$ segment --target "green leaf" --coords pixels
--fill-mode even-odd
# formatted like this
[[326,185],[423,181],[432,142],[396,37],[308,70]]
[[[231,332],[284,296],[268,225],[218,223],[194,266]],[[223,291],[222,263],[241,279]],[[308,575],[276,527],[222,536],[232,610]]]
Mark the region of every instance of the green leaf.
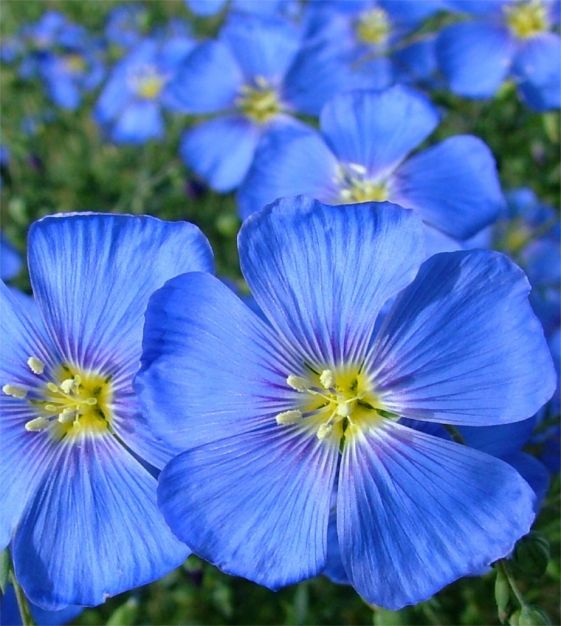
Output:
[[138,602],[135,598],[131,597],[123,604],[116,609],[108,619],[105,626],[131,626],[135,621],[138,611]]
[[531,606],[525,606],[520,610],[520,614],[518,622],[518,626],[550,626],[551,622],[546,612],[539,607]]
[[8,549],[4,549],[0,554],[0,590],[4,595],[9,581],[10,563],[10,555]]
[[550,549],[549,542],[540,534],[536,532],[531,532],[520,540],[517,544],[514,551],[513,564],[517,571],[524,575],[534,578],[538,578],[544,574],[546,570],[550,556]]
[[497,569],[495,583],[495,598],[497,606],[499,619],[501,623],[505,623],[508,616],[509,605],[510,601],[510,585],[504,573],[501,569]]

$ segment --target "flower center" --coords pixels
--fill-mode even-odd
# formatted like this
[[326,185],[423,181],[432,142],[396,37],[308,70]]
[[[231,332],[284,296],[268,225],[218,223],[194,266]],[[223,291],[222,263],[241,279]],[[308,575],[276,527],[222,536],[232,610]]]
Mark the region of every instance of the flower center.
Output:
[[521,39],[526,39],[531,38],[547,30],[549,25],[546,7],[538,0],[531,0],[531,1],[518,4],[514,6],[505,8],[507,25],[515,36]]
[[359,41],[366,44],[375,45],[383,44],[387,41],[390,31],[390,24],[387,13],[383,10],[379,8],[375,8],[362,13],[356,24],[356,34]]
[[73,54],[69,54],[65,56],[64,61],[66,67],[70,73],[75,74],[81,74],[86,68],[86,64],[84,58],[80,55],[75,53]]
[[366,426],[376,422],[383,418],[380,412],[384,409],[372,389],[371,380],[358,368],[337,369],[324,369],[319,372],[311,371],[307,377],[291,375],[287,378],[287,385],[303,395],[298,408],[282,412],[275,416],[278,425],[300,424],[317,435],[318,439],[340,443],[343,437],[347,438],[356,434]]
[[277,115],[281,112],[281,105],[277,92],[263,77],[257,76],[255,85],[243,85],[240,90],[240,94],[236,100],[236,104],[242,113],[257,123],[262,123],[266,122]]
[[336,177],[336,182],[340,189],[340,201],[344,203],[365,202],[381,202],[387,200],[389,193],[386,181],[373,180],[368,178],[366,168],[358,164],[349,164],[346,169],[341,168]]
[[49,376],[45,375],[45,364],[35,357],[30,357],[27,362],[28,366],[37,377],[37,385],[27,387],[6,383],[2,388],[3,393],[26,402],[32,406],[37,416],[25,423],[25,429],[30,432],[38,432],[48,430],[54,438],[59,439],[68,436],[75,436],[83,434],[100,435],[110,430],[112,414],[111,409],[113,390],[110,377],[94,372],[85,372],[65,364],[62,365]]
[[159,96],[166,82],[166,77],[159,72],[153,65],[147,65],[135,70],[129,78],[133,90],[137,96],[146,100],[154,100]]

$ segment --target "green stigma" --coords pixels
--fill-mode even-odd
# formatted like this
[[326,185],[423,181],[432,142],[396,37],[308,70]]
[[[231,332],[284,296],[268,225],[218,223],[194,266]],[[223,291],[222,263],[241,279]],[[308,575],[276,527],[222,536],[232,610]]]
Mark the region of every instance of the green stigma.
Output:
[[390,24],[386,11],[376,8],[365,12],[359,17],[356,26],[356,33],[359,40],[363,43],[371,45],[378,45],[386,42],[390,32]]
[[258,123],[265,123],[277,115],[281,112],[281,104],[279,100],[277,91],[262,77],[257,77],[255,86],[245,85],[241,88],[239,97],[237,98],[236,103],[240,111],[246,116]]
[[6,384],[1,388],[4,394],[29,404],[37,416],[25,423],[25,429],[29,432],[47,431],[56,440],[84,435],[103,435],[111,429],[113,390],[111,378],[98,373],[84,371],[68,365],[62,365],[49,376],[45,375],[45,365],[39,358],[31,356],[27,361],[28,368],[38,377],[38,385],[27,387],[15,384]]
[[383,419],[381,402],[373,391],[371,381],[359,367],[345,367],[343,368],[327,368],[310,371],[306,376],[289,375],[286,382],[288,386],[301,394],[301,400],[297,407],[277,414],[275,419],[279,426],[299,425],[308,432],[313,433],[321,441],[327,441],[339,446],[344,439],[348,440],[362,431]]
[[531,1],[517,4],[513,6],[505,8],[507,25],[513,34],[520,39],[529,39],[547,30],[549,25],[546,7],[538,0],[531,0]]

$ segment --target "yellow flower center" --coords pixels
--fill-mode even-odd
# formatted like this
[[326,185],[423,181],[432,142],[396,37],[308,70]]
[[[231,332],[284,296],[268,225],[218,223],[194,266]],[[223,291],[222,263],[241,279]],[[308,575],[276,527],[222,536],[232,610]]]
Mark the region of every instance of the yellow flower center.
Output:
[[347,203],[374,202],[382,202],[387,200],[389,195],[388,184],[384,181],[368,179],[366,168],[358,164],[349,164],[346,169],[341,168],[336,176],[336,182],[340,189],[340,203]]
[[28,387],[11,384],[4,385],[2,389],[3,393],[26,402],[30,404],[37,416],[25,423],[25,429],[30,432],[48,431],[53,438],[58,440],[68,437],[75,437],[81,435],[101,435],[111,430],[113,389],[110,377],[97,372],[87,372],[71,366],[63,364],[48,377],[45,374],[45,364],[35,357],[30,357],[27,362],[28,366],[38,378],[38,386]]
[[138,97],[148,100],[154,100],[159,96],[165,85],[167,77],[160,73],[156,67],[151,64],[148,64],[143,66],[134,68],[129,77],[129,83]]
[[364,12],[359,18],[356,24],[356,34],[359,41],[366,44],[373,45],[380,45],[387,41],[390,31],[390,24],[387,13],[383,10],[379,8],[375,8]]
[[531,1],[521,3],[505,8],[507,25],[515,36],[521,39],[529,39],[547,30],[549,26],[548,22],[547,9],[539,0],[529,0]]
[[240,91],[240,94],[236,101],[237,108],[246,116],[258,123],[265,123],[277,115],[281,112],[281,104],[279,100],[277,91],[262,77],[257,77],[255,86],[243,85]]
[[86,68],[86,64],[84,59],[81,55],[77,54],[67,54],[64,60],[66,67],[71,73],[78,74],[83,72]]
[[287,379],[287,385],[301,394],[301,400],[298,407],[278,414],[275,419],[280,426],[299,424],[308,432],[314,432],[318,439],[328,441],[338,445],[342,442],[343,438],[348,439],[359,433],[366,427],[376,423],[383,419],[383,407],[373,390],[368,376],[358,367],[312,370],[305,376],[290,375]]

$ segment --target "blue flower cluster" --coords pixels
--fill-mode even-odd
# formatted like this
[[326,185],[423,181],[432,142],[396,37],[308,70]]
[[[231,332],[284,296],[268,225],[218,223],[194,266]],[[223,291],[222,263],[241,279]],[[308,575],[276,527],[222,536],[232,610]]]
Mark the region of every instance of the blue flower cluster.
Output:
[[[179,147],[182,159],[212,190],[235,193],[242,222],[238,237],[240,268],[252,296],[241,296],[215,276],[211,244],[195,224],[143,216],[92,213],[54,214],[33,222],[28,235],[28,268],[33,298],[7,285],[23,268],[17,251],[1,237],[0,476],[0,529],[0,548],[10,548],[14,578],[39,610],[62,611],[65,618],[114,595],[161,578],[194,553],[225,572],[276,589],[322,574],[353,587],[366,602],[393,610],[423,601],[459,577],[483,574],[530,531],[558,462],[559,427],[549,419],[558,413],[561,283],[560,218],[526,187],[503,194],[491,149],[475,135],[456,135],[425,145],[447,113],[430,100],[431,89],[447,89],[470,98],[492,98],[504,80],[514,79],[521,99],[537,112],[560,107],[559,2],[543,0],[327,0],[302,4],[293,0],[187,0],[185,11],[203,17],[224,16],[216,37],[200,42],[185,20],[148,33],[141,5],[128,4],[111,11],[102,41],[52,10],[2,46],[2,62],[17,63],[21,79],[40,79],[54,104],[72,110],[89,98],[93,118],[108,141],[131,144],[165,140],[168,119],[187,119]],[[527,453],[528,441],[545,452],[540,459]]]

